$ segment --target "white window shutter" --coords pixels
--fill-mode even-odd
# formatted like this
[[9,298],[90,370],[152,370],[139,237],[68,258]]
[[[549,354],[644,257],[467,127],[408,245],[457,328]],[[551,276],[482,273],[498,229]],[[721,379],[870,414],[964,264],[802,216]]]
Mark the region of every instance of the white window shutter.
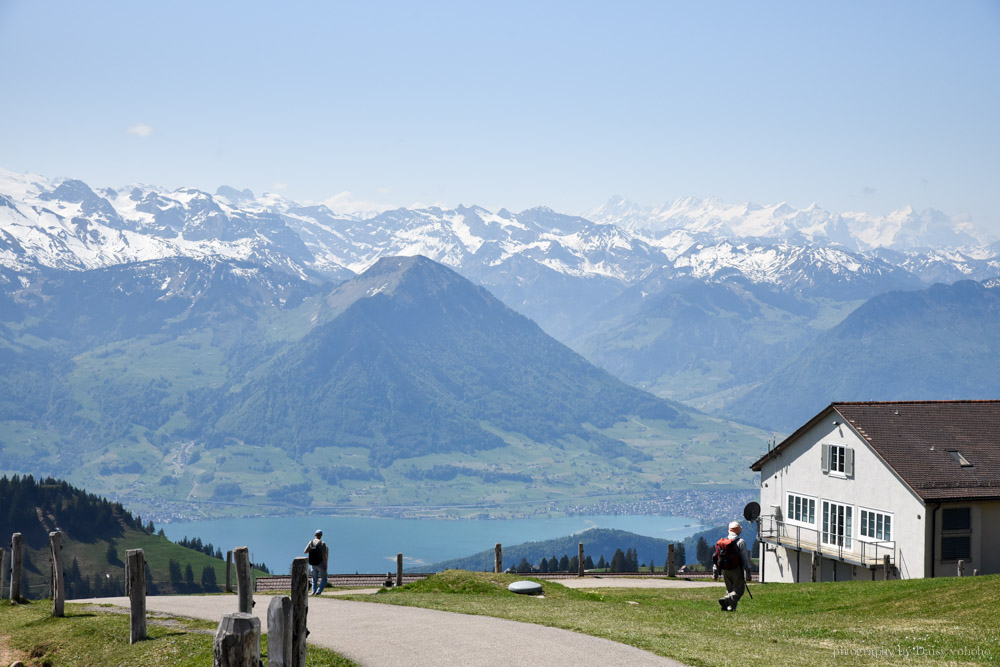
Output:
[[830,456],[830,445],[824,443],[821,448],[822,454],[822,469],[823,473],[829,473],[830,467],[829,468]]
[[853,477],[854,467],[854,452],[853,448],[845,448],[845,475],[849,477]]

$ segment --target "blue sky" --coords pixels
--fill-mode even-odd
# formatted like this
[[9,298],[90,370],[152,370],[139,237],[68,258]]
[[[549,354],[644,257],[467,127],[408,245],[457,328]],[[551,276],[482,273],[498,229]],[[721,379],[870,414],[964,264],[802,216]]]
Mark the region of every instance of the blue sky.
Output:
[[220,183],[316,202],[347,191],[355,200],[397,205],[418,203],[462,204],[519,210],[540,204],[578,214],[616,193],[648,205],[689,195],[748,201],[884,213],[907,204],[970,216],[1000,234],[1000,1],[946,2],[495,2],[64,2],[0,0],[0,168],[83,179],[95,187],[141,182],[214,191]]

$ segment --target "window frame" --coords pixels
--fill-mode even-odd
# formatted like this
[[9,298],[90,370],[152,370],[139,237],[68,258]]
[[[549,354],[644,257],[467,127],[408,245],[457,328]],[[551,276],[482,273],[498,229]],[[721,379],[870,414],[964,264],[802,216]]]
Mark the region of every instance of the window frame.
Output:
[[821,446],[821,454],[822,460],[821,465],[823,473],[832,477],[847,478],[854,478],[854,448],[845,444],[835,443],[823,443]]
[[[854,505],[846,503],[841,503],[823,498],[821,503],[820,522],[820,544],[825,546],[840,547],[846,550],[853,550],[853,535],[854,531],[853,518]],[[830,510],[835,508],[843,509],[843,513],[838,517],[830,517]],[[843,528],[843,532],[830,532],[829,527],[831,518],[833,518],[835,528]],[[832,536],[832,540],[827,539]]]
[[[939,545],[940,562],[956,562],[960,560],[966,560],[968,561],[972,559],[972,527],[973,523],[972,510],[972,506],[961,506],[959,507],[948,507],[942,508],[941,525],[941,529],[939,538]],[[968,512],[968,525],[957,528],[945,528],[945,511],[964,510]],[[967,555],[961,555],[945,558],[945,540],[964,540],[967,547]]]
[[[787,512],[784,520],[789,523],[815,529],[817,525],[816,519],[817,513],[817,504],[818,500],[816,497],[794,492],[786,492],[785,508]],[[798,505],[800,511],[796,513],[801,517],[802,513],[801,508],[806,507],[806,515],[809,516],[808,506],[811,504],[811,510],[812,521],[804,520],[800,518],[796,518],[794,510],[789,508],[790,504],[795,505],[795,500],[800,501]]]
[[[858,540],[866,542],[889,542],[893,541],[892,535],[895,535],[895,521],[894,514],[891,512],[859,506],[858,529]],[[876,535],[866,535],[865,533],[868,527],[868,521],[866,515],[875,515],[874,527]],[[885,534],[885,520],[888,519],[889,523],[889,537],[877,537],[880,520],[881,520],[883,535]]]

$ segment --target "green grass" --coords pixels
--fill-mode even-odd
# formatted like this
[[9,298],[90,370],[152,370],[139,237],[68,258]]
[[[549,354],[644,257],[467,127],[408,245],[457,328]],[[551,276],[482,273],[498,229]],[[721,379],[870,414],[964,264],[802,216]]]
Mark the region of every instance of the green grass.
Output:
[[751,585],[754,600],[744,596],[736,613],[721,613],[717,601],[722,588],[670,589],[614,589],[572,590],[553,582],[544,582],[545,599],[534,599],[509,593],[505,587],[522,576],[448,571],[416,583],[365,598],[370,601],[497,617],[568,629],[628,644],[692,665],[764,664],[799,665],[843,665],[916,663],[930,665],[996,663],[1000,656],[1000,615],[996,614],[996,593],[1000,588],[1000,575],[978,577],[897,581]]
[[[41,602],[12,606],[5,601],[0,606],[0,652],[12,662],[20,658],[27,666],[90,667],[94,665],[142,667],[202,667],[212,664],[214,632],[218,625],[210,622],[150,615],[147,622],[147,640],[129,644],[129,615],[69,604],[64,618],[51,617],[51,603]],[[308,665],[323,667],[352,667],[355,663],[331,651],[310,646],[308,650]],[[266,660],[267,643],[266,636],[262,638],[262,659]]]

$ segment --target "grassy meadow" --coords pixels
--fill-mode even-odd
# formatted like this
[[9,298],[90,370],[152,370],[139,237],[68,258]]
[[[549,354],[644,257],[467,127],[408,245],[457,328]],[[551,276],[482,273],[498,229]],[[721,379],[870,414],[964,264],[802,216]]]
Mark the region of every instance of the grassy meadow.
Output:
[[901,581],[751,585],[754,598],[744,597],[735,613],[722,613],[716,601],[723,588],[611,589],[574,590],[546,580],[544,599],[509,594],[505,586],[523,576],[449,571],[399,589],[389,589],[364,599],[381,603],[416,606],[469,614],[479,614],[567,629],[628,644],[692,665],[768,664],[801,665],[924,664],[928,665],[995,664],[1000,658],[1000,615],[996,614],[996,593],[1000,588],[1000,575]]
[[[51,602],[45,601],[11,605],[4,601],[0,606],[0,664],[6,665],[20,659],[28,667],[91,667],[95,665],[141,667],[202,667],[212,664],[214,634],[218,623],[149,614],[146,640],[129,645],[129,616],[126,610],[67,604],[65,618],[51,617]],[[331,651],[310,646],[308,650],[308,665],[318,667],[353,667],[355,663]],[[267,641],[266,634],[262,639],[261,656],[266,665]]]

